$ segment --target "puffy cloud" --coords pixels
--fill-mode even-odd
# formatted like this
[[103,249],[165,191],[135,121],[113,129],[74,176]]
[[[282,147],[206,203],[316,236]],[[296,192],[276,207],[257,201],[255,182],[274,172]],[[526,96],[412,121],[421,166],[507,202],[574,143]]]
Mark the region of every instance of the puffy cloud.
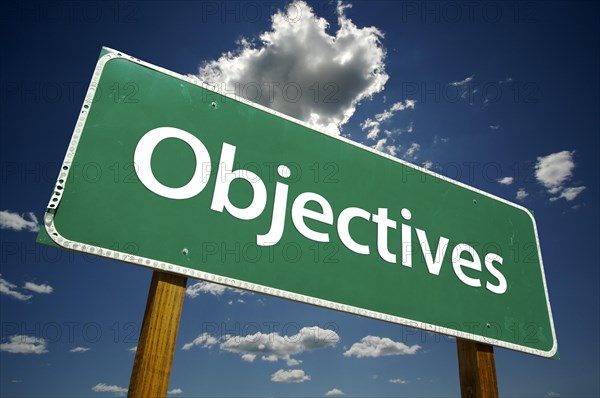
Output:
[[572,187],[563,189],[563,190],[559,196],[550,198],[550,201],[555,201],[560,199],[563,198],[567,201],[571,201],[575,199],[578,195],[586,189],[585,185],[579,187]]
[[17,290],[17,286],[2,278],[0,273],[0,294],[4,294],[21,301],[26,301],[31,299],[32,295],[27,295],[22,293]]
[[423,168],[430,170],[433,166],[433,162],[432,162],[428,160],[427,160],[422,164]]
[[516,199],[522,201],[527,197],[529,196],[529,195],[524,188],[519,188],[516,194]]
[[119,387],[121,386],[112,385],[108,385],[104,383],[98,383],[98,384],[92,387],[91,390],[95,392],[106,392],[113,393],[120,396],[125,394],[128,390],[127,388]]
[[514,178],[512,177],[507,176],[499,179],[498,180],[499,183],[505,185],[510,185],[514,182]]
[[49,294],[53,292],[55,290],[50,285],[44,284],[39,285],[32,282],[26,282],[23,287],[23,288],[34,292],[40,294]]
[[393,384],[406,384],[407,382],[407,381],[400,378],[395,378],[397,379],[390,379],[389,382]]
[[21,231],[23,230],[33,232],[39,232],[39,222],[37,218],[33,212],[28,212],[27,215],[29,220],[25,219],[25,214],[14,213],[9,210],[0,211],[0,229],[11,229],[17,231]]
[[384,338],[368,335],[352,345],[343,355],[347,357],[351,357],[354,356],[358,358],[369,357],[377,357],[397,355],[414,355],[421,347],[418,345],[408,346],[401,342],[396,342],[388,338]]
[[180,388],[175,388],[173,389],[168,391],[167,394],[168,395],[178,395],[183,393],[183,390]]
[[195,346],[199,346],[205,348],[209,348],[213,346],[220,341],[206,332],[201,334],[192,341],[183,345],[182,350],[189,350]]
[[299,369],[287,370],[280,369],[271,376],[271,381],[275,382],[292,383],[301,383],[305,381],[310,380],[310,376],[306,375],[304,371]]
[[420,149],[420,144],[412,142],[410,146],[405,153],[405,157],[409,159],[413,159],[413,160],[417,158],[417,153]]
[[76,347],[70,350],[69,351],[69,352],[74,353],[81,353],[86,352],[91,350],[90,348],[84,347]]
[[367,137],[367,139],[375,139],[377,138],[380,131],[380,122],[368,118],[361,124],[361,128],[363,131],[368,130]]
[[0,344],[0,352],[6,352],[18,354],[40,354],[47,353],[47,343],[45,339],[31,336],[23,335],[16,335],[9,337],[9,342]]
[[379,151],[390,154],[392,156],[396,156],[400,148],[400,146],[391,145],[387,145],[388,138],[383,138],[378,140],[376,144],[372,146],[371,147]]
[[333,389],[325,393],[325,396],[341,396],[345,395],[342,390],[335,388],[333,388]]
[[538,182],[546,187],[549,193],[555,194],[559,192],[563,189],[563,185],[572,175],[575,164],[573,160],[574,152],[565,150],[560,152],[537,158],[536,169],[535,174]]
[[296,0],[288,6],[287,11],[279,11],[272,16],[272,30],[260,34],[260,43],[256,45],[248,40],[239,41],[240,47],[235,51],[222,54],[220,58],[204,64],[199,71],[199,79],[248,99],[337,134],[340,126],[346,123],[354,113],[359,102],[381,92],[388,79],[385,69],[385,51],[380,42],[383,35],[376,27],[357,27],[345,14],[344,10],[351,6],[338,3],[337,14],[339,29],[333,34],[328,33],[329,24],[324,18],[318,17],[304,1]]
[[193,341],[184,345],[182,349],[188,350],[194,346],[199,346],[203,348],[209,348],[220,342],[219,348],[224,351],[231,352],[239,355],[244,362],[252,362],[258,357],[267,362],[276,362],[280,360],[286,361],[288,366],[296,366],[302,362],[293,358],[291,356],[318,349],[335,346],[339,339],[337,333],[328,329],[322,329],[315,326],[302,328],[296,335],[288,336],[282,336],[275,332],[267,334],[259,333],[243,336],[224,335],[218,339],[204,332]]

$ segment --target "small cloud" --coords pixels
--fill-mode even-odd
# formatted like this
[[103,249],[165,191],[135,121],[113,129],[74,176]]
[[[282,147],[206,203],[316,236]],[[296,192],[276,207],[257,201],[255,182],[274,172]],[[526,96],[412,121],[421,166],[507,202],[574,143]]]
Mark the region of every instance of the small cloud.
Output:
[[387,138],[381,138],[383,139],[379,139],[375,145],[371,146],[374,149],[391,155],[392,156],[396,156],[398,152],[399,148],[399,146],[391,145],[387,145]]
[[[9,210],[0,211],[0,229],[9,229],[17,231],[22,231],[39,232],[39,222],[37,218],[33,212],[29,212],[25,214],[20,214],[12,212]],[[24,217],[28,216],[29,220]]]
[[457,81],[449,83],[451,86],[458,87],[464,86],[466,84],[472,81],[475,76],[476,75],[472,75],[460,81]]
[[503,80],[501,80],[497,83],[501,84],[504,84],[513,82],[513,78],[511,77],[507,77]]
[[500,184],[506,185],[510,185],[514,182],[514,178],[512,177],[506,176],[508,177],[504,177],[497,180]]
[[5,352],[17,354],[40,354],[47,353],[47,343],[45,339],[31,336],[23,335],[16,335],[9,337],[9,342],[0,344],[0,352]]
[[500,125],[490,125],[489,128],[493,130],[497,130],[500,129]]
[[14,383],[22,383],[22,380],[14,379],[12,379],[11,382]]
[[424,169],[430,170],[433,166],[433,162],[432,162],[428,160],[426,160],[422,165]]
[[135,347],[131,347],[127,349],[129,352],[136,353],[137,351],[137,346],[133,346]]
[[341,390],[337,388],[334,388],[329,391],[325,393],[325,396],[341,396],[345,395],[342,390]]
[[226,291],[234,292],[241,295],[252,295],[252,293],[246,291],[228,287],[221,285],[203,281],[194,284],[187,287],[185,292],[186,296],[193,299],[197,297],[201,294],[209,294],[215,296],[222,296]]
[[[414,109],[416,102],[415,100],[408,99],[403,102],[398,102],[394,104],[389,108],[374,116],[375,120],[368,118],[360,125],[363,131],[368,131],[367,138],[373,140],[377,139],[380,129],[381,123],[382,123],[392,118],[398,111],[402,111],[406,109]],[[406,130],[399,129],[394,131],[385,130],[385,133],[389,136],[396,132],[401,133],[405,131],[409,133],[413,131],[413,122],[411,122]]]
[[17,290],[18,289],[16,285],[2,278],[1,277],[2,275],[0,274],[0,293],[21,301],[26,301],[31,299],[32,295],[27,295],[22,293]]
[[50,294],[55,290],[50,285],[44,284],[39,285],[32,282],[26,282],[23,287],[23,288],[34,292],[40,294]]
[[271,381],[275,382],[290,383],[301,383],[311,379],[310,376],[306,375],[304,371],[299,369],[287,370],[280,369],[271,376]]
[[175,388],[173,389],[168,391],[167,394],[168,395],[178,395],[183,393],[183,390],[179,388]]
[[550,198],[550,201],[555,201],[563,198],[567,201],[571,201],[575,199],[578,195],[586,189],[585,185],[578,187],[573,187],[565,188],[561,193],[559,196]]
[[408,383],[407,381],[400,378],[395,378],[397,379],[391,379],[390,378],[389,383],[396,384],[404,384]]
[[209,348],[213,346],[218,343],[218,339],[205,332],[201,334],[197,337],[191,342],[187,343],[182,346],[182,350],[186,351],[190,349],[195,346],[199,346],[205,348]]
[[108,385],[104,383],[98,383],[98,384],[92,387],[91,390],[95,392],[106,392],[113,393],[118,396],[123,396],[128,390],[129,389],[114,385]]
[[516,194],[516,199],[522,201],[527,197],[529,196],[529,195],[524,188],[519,188]]
[[396,342],[391,339],[368,335],[352,345],[349,350],[346,351],[342,354],[347,357],[351,357],[354,356],[358,358],[371,357],[375,358],[377,357],[399,355],[414,355],[421,347],[418,345],[408,346],[401,342]]
[[405,157],[411,159],[416,159],[417,157],[417,153],[420,149],[420,144],[415,143],[413,142],[410,146],[405,153]]
[[550,397],[558,397],[562,396],[560,394],[556,392],[551,391],[547,393],[547,396]]
[[575,164],[573,160],[574,151],[569,151],[565,150],[560,152],[537,158],[537,162],[535,166],[535,173],[537,181],[541,184],[552,194],[556,194],[562,190],[564,183],[572,177],[573,171]]
[[81,353],[86,352],[91,350],[90,348],[84,347],[76,347],[70,350],[69,351],[69,352],[74,353]]

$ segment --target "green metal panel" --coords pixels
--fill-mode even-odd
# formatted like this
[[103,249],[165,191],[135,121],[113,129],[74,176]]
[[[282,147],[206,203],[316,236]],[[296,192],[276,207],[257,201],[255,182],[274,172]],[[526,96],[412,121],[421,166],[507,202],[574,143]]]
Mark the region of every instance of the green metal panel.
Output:
[[[545,356],[555,355],[556,341],[533,217],[526,209],[338,137],[331,136],[259,106],[216,93],[193,79],[183,77],[105,48],[100,59],[44,223],[48,231],[39,232],[44,244],[49,236],[60,246],[248,289]],[[156,194],[141,183],[133,163],[136,146],[146,133],[160,127],[173,127],[191,133],[203,143],[211,157],[212,174],[204,190],[194,197],[177,201]],[[266,186],[267,202],[264,211],[253,220],[240,220],[228,213],[211,210],[219,159],[224,142],[236,147],[235,168],[255,172]],[[192,178],[197,161],[189,144],[170,137],[157,145],[152,155],[152,171],[159,182],[170,187],[182,187]],[[339,213],[349,207],[359,207],[373,214],[385,207],[398,229],[389,229],[389,252],[397,254],[397,263],[384,262],[377,249],[377,223],[356,217],[349,226],[353,240],[370,247],[370,255],[357,254],[342,244],[336,228]],[[291,209],[294,199],[303,192],[315,192],[328,200],[334,212],[333,226],[307,219],[308,228],[329,234],[330,243],[315,242],[302,235],[291,220]],[[289,188],[283,236],[276,246],[257,246],[257,236],[270,230],[276,182],[285,183]],[[481,271],[462,268],[467,276],[480,279],[482,287],[468,286],[458,278],[451,260],[452,249],[461,242],[471,245],[481,258]],[[450,240],[438,276],[429,272],[414,229],[425,231],[434,256],[441,236]],[[503,257],[503,264],[494,266],[506,279],[507,290],[499,295],[486,288],[486,282],[498,285],[498,280],[483,264],[487,252]],[[239,179],[231,185],[229,195],[232,203],[243,208],[253,199],[250,184]],[[402,266],[401,223],[411,226],[412,267]],[[277,165],[288,165],[293,175],[284,180],[276,172]],[[411,210],[412,218],[406,222],[400,215],[403,208]],[[310,201],[307,207],[320,212],[320,205]]]

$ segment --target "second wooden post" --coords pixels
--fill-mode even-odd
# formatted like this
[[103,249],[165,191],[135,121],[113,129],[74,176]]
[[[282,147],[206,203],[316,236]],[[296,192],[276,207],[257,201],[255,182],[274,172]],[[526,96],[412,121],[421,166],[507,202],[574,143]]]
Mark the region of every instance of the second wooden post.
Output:
[[166,397],[168,389],[171,366],[174,354],[176,341],[187,280],[186,277],[171,274],[159,271],[154,271],[150,287],[142,326],[128,391],[128,398]]

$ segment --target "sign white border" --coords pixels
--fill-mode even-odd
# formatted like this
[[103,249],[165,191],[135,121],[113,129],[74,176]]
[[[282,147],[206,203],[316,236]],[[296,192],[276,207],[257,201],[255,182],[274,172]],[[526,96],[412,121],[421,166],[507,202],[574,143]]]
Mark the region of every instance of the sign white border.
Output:
[[[216,89],[191,76],[184,76],[109,48],[102,47],[107,53],[98,60],[58,178],[44,218],[44,224],[48,234],[55,243],[63,248],[143,266],[154,269],[199,279],[235,288],[247,290],[371,318],[433,332],[493,345],[544,357],[553,357],[557,351],[557,342],[546,282],[540,247],[536,223],[530,211],[517,204],[498,197],[431,171],[378,151],[338,135],[333,135],[301,121],[266,107]],[[58,208],[62,195],[56,193],[63,191],[68,179],[68,175],[87,117],[89,113],[104,66],[113,59],[123,59],[197,86],[308,128],[319,133],[329,136],[349,144],[464,188],[504,203],[527,213],[531,219],[533,224],[547,306],[552,333],[553,345],[551,351],[544,351],[524,346],[409,319],[316,298],[217,275],[143,257],[73,241],[62,236],[57,230],[54,224],[54,211]]]

